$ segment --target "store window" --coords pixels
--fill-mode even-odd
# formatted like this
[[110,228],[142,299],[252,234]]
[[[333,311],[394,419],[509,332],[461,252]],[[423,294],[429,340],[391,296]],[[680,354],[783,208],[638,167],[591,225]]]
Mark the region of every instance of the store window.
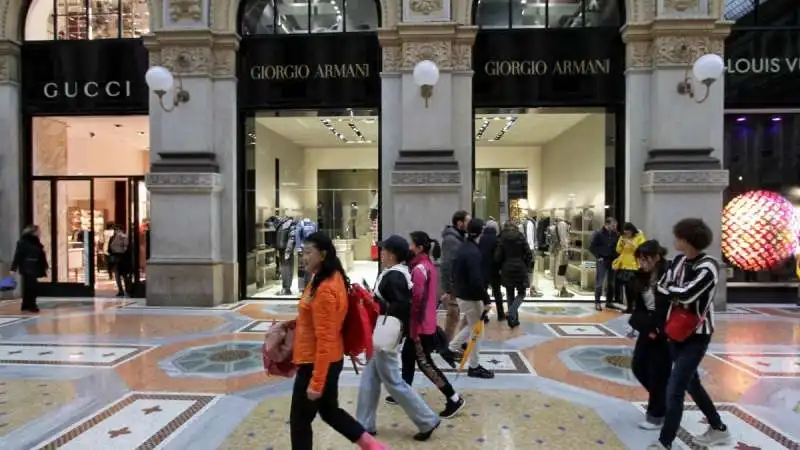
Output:
[[734,28],[753,27],[791,28],[800,26],[800,10],[796,2],[783,0],[726,0],[725,5],[724,17],[726,20],[735,21]]
[[622,2],[618,0],[477,0],[474,5],[475,24],[485,29],[530,28],[571,28],[613,26],[621,26],[622,14]]
[[753,113],[749,114],[729,114],[725,116],[724,164],[730,172],[730,184],[724,195],[722,249],[727,264],[732,268],[729,278],[733,281],[764,282],[781,282],[796,281],[800,274],[800,269],[797,265],[800,239],[800,147],[800,114]]
[[321,231],[334,239],[338,254],[351,281],[373,285],[378,272],[377,256],[379,205],[378,135],[380,128],[376,111],[369,110],[351,111],[276,111],[257,113],[245,119],[245,216],[246,284],[247,296],[258,298],[295,297],[303,290],[305,273],[298,249],[302,246],[303,237],[314,231]]
[[[556,112],[538,109],[478,112],[475,118],[475,179],[474,216],[496,221],[501,229],[506,225],[514,227],[536,243],[533,287],[546,298],[562,297],[583,300],[593,299],[596,262],[589,250],[590,236],[603,225],[605,217],[616,217],[615,192],[616,173],[615,116],[602,110],[574,108]],[[562,241],[569,244],[563,246],[557,245]]]
[[280,34],[295,34],[373,31],[379,27],[379,10],[377,0],[245,0],[242,5],[243,10],[241,28],[243,35]]
[[147,0],[33,0],[27,14],[25,28],[25,40],[77,40],[137,38],[149,32],[150,17]]

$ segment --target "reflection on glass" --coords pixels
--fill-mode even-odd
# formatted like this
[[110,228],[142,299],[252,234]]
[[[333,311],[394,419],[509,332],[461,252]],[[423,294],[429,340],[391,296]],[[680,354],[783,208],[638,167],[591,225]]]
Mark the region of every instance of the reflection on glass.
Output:
[[376,0],[344,0],[345,4],[346,31],[351,32],[377,30],[379,24],[379,17],[377,4]]
[[322,33],[343,31],[343,0],[331,0],[323,2],[314,2],[311,7],[311,31],[314,33]]
[[276,33],[281,34],[304,34],[309,32],[309,22],[310,2],[307,0],[284,0],[278,3],[277,10],[278,13]]
[[[52,255],[52,245],[53,225],[51,221],[52,204],[51,199],[50,182],[46,180],[35,180],[33,183],[33,200],[34,204],[33,213],[33,223],[39,226],[40,232],[40,240],[44,248],[45,255],[49,262]],[[46,276],[39,281],[51,281],[52,275],[49,270]]]
[[543,2],[538,2],[530,0],[512,0],[511,9],[512,7],[511,15],[512,27],[517,28],[540,28],[545,26],[546,22],[546,4]]
[[[58,221],[56,238],[58,266],[57,282],[81,283],[88,286],[90,281],[89,273],[93,247],[92,242],[95,236],[101,235],[104,227],[104,216],[102,211],[93,211],[89,209],[90,189],[91,180],[58,180],[56,186],[57,197],[55,201]],[[95,227],[92,226],[94,220]]]
[[149,12],[147,0],[91,0],[87,2],[83,0],[56,0],[54,15],[51,15],[48,24],[48,34],[50,38],[60,40],[79,40],[100,39],[135,38],[149,32]]
[[551,1],[548,6],[548,25],[552,28],[574,28],[583,26],[583,15],[581,11],[581,0],[565,0],[557,2]]
[[509,28],[509,16],[510,0],[483,0],[476,3],[477,7],[476,14],[476,23],[482,28],[492,29],[493,28]]

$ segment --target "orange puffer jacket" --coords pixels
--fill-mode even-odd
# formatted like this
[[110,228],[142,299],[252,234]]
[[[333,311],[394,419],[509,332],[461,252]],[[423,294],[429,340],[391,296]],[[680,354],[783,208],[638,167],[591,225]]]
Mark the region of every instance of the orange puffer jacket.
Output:
[[295,337],[293,353],[293,360],[295,364],[313,364],[314,368],[311,382],[309,387],[312,391],[322,393],[330,364],[343,359],[343,345],[342,328],[348,307],[348,297],[343,278],[340,273],[336,273],[321,283],[312,299],[310,292],[311,283],[309,282],[298,304],[298,315],[296,321]]

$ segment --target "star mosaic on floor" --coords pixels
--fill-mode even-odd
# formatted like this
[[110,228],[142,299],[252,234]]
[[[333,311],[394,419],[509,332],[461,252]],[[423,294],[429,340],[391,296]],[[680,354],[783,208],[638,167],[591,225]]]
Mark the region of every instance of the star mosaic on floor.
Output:
[[216,399],[212,396],[163,394],[149,394],[135,393],[128,396],[97,414],[70,427],[51,439],[36,447],[40,450],[71,449],[154,449],[178,432],[185,423],[200,413]]
[[161,366],[169,374],[173,376],[195,376],[215,378],[225,378],[231,375],[244,375],[263,371],[262,348],[264,342],[245,342],[240,341],[223,343],[202,347],[190,348],[179,353],[172,358],[162,362]]
[[736,367],[746,371],[756,376],[763,377],[800,377],[800,353],[737,353],[711,352],[712,355]]
[[141,354],[153,347],[138,345],[121,345],[73,344],[62,344],[2,343],[0,347],[0,365],[50,365],[84,367],[114,367]]
[[571,324],[547,323],[544,325],[553,332],[557,337],[584,338],[611,337],[620,337],[619,335],[609,328],[600,324]]
[[34,420],[53,412],[74,399],[76,394],[75,388],[71,382],[63,381],[17,380],[5,378],[0,378],[0,437],[4,436]]
[[583,372],[599,378],[622,384],[633,386],[640,385],[630,369],[632,358],[632,348],[625,346],[609,346],[605,347],[591,346],[573,347],[559,356],[571,370]]
[[[385,441],[394,450],[414,450],[422,448],[456,448],[462,450],[479,450],[517,448],[587,449],[591,448],[624,449],[623,445],[606,423],[590,408],[581,406],[556,398],[529,391],[505,390],[480,390],[464,394],[468,405],[459,417],[443,423],[428,443],[421,444],[409,438],[417,431],[400,407],[380,404],[378,414],[378,438]],[[290,406],[289,395],[266,399],[250,413],[222,445],[221,450],[267,449],[281,450],[290,448],[287,419]],[[320,421],[315,421],[314,426],[315,449],[345,449],[353,446]],[[355,415],[356,389],[342,389],[340,395],[342,407]],[[426,397],[439,395],[428,390]]]

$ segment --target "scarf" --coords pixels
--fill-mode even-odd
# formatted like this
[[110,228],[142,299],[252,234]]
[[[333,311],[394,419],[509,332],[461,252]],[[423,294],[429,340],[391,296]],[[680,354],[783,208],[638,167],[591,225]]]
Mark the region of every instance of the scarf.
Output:
[[379,291],[380,286],[383,278],[389,271],[397,271],[403,274],[407,282],[409,289],[413,288],[413,284],[411,280],[411,276],[408,267],[404,264],[397,264],[393,266],[383,270],[378,276],[375,283],[373,291],[374,295],[381,300],[386,301],[382,295]]

